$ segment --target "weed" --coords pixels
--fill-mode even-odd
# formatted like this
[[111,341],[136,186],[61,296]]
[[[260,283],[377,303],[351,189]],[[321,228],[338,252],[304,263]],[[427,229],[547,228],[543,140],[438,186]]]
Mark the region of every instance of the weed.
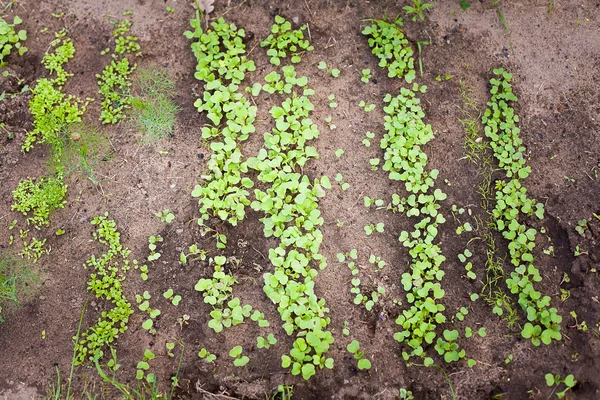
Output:
[[140,69],[134,84],[139,88],[140,96],[132,99],[131,103],[134,108],[133,117],[137,124],[139,130],[143,135],[143,143],[154,143],[165,138],[173,135],[174,129],[177,119],[177,115],[180,109],[173,101],[175,94],[175,84],[167,71],[154,66],[146,69]]
[[17,306],[30,295],[34,287],[39,281],[38,273],[31,268],[31,266],[21,259],[15,257],[8,253],[0,253],[0,322],[4,322],[3,315],[3,308],[10,306]]
[[417,19],[424,20],[423,11],[431,7],[433,7],[433,3],[422,3],[421,0],[413,0],[413,6],[408,5],[403,7],[406,12],[407,17],[412,15],[412,21],[416,21]]
[[101,131],[90,125],[78,124],[69,127],[68,134],[61,138],[62,142],[62,155],[59,163],[55,159],[51,161],[51,168],[58,173],[62,171],[65,177],[73,174],[88,178],[93,185],[99,184],[96,174],[96,168],[100,163],[109,161],[111,157],[111,146],[107,135]]

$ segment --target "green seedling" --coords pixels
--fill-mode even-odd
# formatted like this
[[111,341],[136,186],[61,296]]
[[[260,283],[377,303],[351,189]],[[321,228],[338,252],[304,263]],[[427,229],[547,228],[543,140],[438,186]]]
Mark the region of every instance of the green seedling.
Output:
[[332,116],[327,116],[325,119],[325,120],[327,124],[330,129],[331,130],[332,130],[336,129],[336,125],[332,123]]
[[152,373],[146,374],[150,367],[149,361],[153,360],[155,358],[155,354],[149,349],[146,349],[144,353],[143,360],[137,363],[136,370],[137,368],[136,375],[136,379],[141,380],[145,378],[148,383],[152,383],[156,382],[156,376]]
[[464,358],[465,356],[465,349],[459,350],[459,345],[455,342],[458,338],[459,334],[457,330],[444,330],[443,335],[444,339],[438,337],[435,347],[436,350],[440,356],[444,356],[444,362],[449,363],[454,362]]
[[339,183],[341,185],[341,189],[344,191],[348,190],[350,188],[350,184],[346,182],[344,182],[343,176],[341,173],[337,173],[339,174],[336,174],[335,181]]
[[369,131],[368,130],[365,134],[366,138],[362,140],[362,144],[366,147],[370,147],[371,143],[370,139],[373,139],[375,135],[375,134]]
[[168,358],[169,357],[174,357],[174,355],[173,351],[175,347],[175,343],[171,342],[166,342],[165,345]]
[[405,388],[400,388],[399,392],[399,396],[400,400],[414,400],[414,397],[412,391],[408,390]]
[[358,368],[361,370],[369,370],[371,367],[371,362],[366,358],[364,358],[364,352],[360,351],[360,345],[357,340],[353,340],[347,347],[347,351],[353,354],[354,358],[358,360]]
[[365,112],[369,112],[375,109],[375,104],[366,104],[365,102],[361,100],[359,104],[359,107],[363,109]]
[[163,242],[163,238],[159,235],[155,235],[157,236],[150,236],[148,239],[148,247],[150,251],[150,255],[148,256],[147,260],[151,262],[158,260],[161,256],[160,252],[156,251],[157,247],[157,243],[159,243]]
[[244,355],[242,355],[243,350],[242,346],[238,345],[231,349],[229,353],[230,357],[234,358],[234,366],[239,367],[245,366],[249,361],[248,357]]
[[566,392],[574,387],[577,383],[577,382],[572,374],[568,374],[563,380],[558,374],[554,375],[550,373],[545,374],[545,379],[547,386],[551,387],[556,386],[556,390],[562,383],[567,387],[562,391],[556,393],[556,397],[559,399],[565,398]]
[[161,222],[170,223],[174,220],[175,216],[173,213],[171,213],[169,209],[166,209],[162,211],[155,212],[154,215],[160,218]]
[[0,255],[0,323],[4,322],[2,312],[4,307],[18,307],[22,301],[26,300],[32,293],[34,288],[39,281],[39,273],[34,270],[30,264],[21,259],[14,256],[8,252],[2,252]]
[[368,83],[372,76],[371,74],[371,70],[369,69],[362,69],[361,74],[362,74],[361,81],[365,83]]
[[408,17],[412,16],[412,21],[416,21],[418,17],[421,21],[425,19],[424,18],[423,11],[431,7],[433,7],[433,3],[422,3],[421,0],[413,0],[413,6],[408,5],[403,7]]
[[266,327],[270,326],[270,325],[269,321],[265,319],[264,313],[261,312],[257,310],[255,310],[251,316],[250,315],[251,320],[257,322],[258,326],[261,327]]
[[334,94],[330,94],[329,96],[328,94],[329,106],[331,108],[337,108],[338,105],[337,104],[335,101],[335,96]]
[[326,70],[329,73],[335,78],[336,78],[339,76],[340,72],[340,70],[336,68],[330,69],[324,61],[320,61],[318,64],[318,69],[322,70]]
[[343,324],[342,334],[346,336],[349,336],[350,334],[349,325],[348,321],[345,320]]
[[198,357],[208,363],[214,362],[215,361],[217,357],[213,354],[208,351],[204,348],[202,348],[198,353]]
[[415,78],[414,63],[413,52],[401,28],[402,24],[401,18],[397,18],[394,22],[390,22],[378,20],[374,20],[372,25],[365,27],[362,32],[365,35],[370,36],[368,43],[372,50],[372,53],[377,56],[380,60],[379,66],[388,69],[388,77],[392,78],[397,76],[405,79],[407,83],[411,83]]
[[364,230],[367,236],[371,236],[375,231],[381,233],[385,232],[384,231],[384,223],[380,222],[381,223],[371,224],[364,227]]
[[277,340],[273,334],[269,334],[266,339],[261,336],[257,336],[257,348],[262,349],[262,348],[269,349],[270,346],[276,344]]
[[[188,254],[186,254],[182,251],[180,254],[180,261],[184,266],[189,262],[200,260],[204,261],[207,257],[208,251],[199,249],[196,244],[191,244],[188,249]],[[189,256],[198,256],[194,258]]]
[[506,279],[507,286],[513,294],[518,294],[518,303],[527,314],[528,322],[524,325],[521,333],[523,337],[530,339],[534,345],[549,344],[554,340],[561,340],[560,325],[562,318],[556,309],[550,307],[550,296],[544,296],[534,289],[534,284],[543,280],[540,272],[534,265],[533,252],[537,231],[520,222],[518,217],[522,214],[534,215],[540,219],[544,217],[544,206],[527,197],[527,189],[520,183],[531,173],[531,168],[527,166],[524,155],[525,151],[517,125],[519,119],[510,104],[517,101],[517,97],[513,94],[511,83],[512,75],[501,68],[493,70],[494,76],[491,80],[491,99],[482,119],[486,134],[491,140],[490,146],[500,166],[504,170],[509,181],[496,180],[496,205],[492,212],[496,227],[509,242],[510,260],[515,269],[510,278]]
[[173,305],[176,306],[181,302],[182,298],[180,295],[174,295],[174,293],[172,289],[170,288],[165,292],[163,293],[163,297],[164,297],[169,300],[170,300]]
[[344,154],[344,150],[342,149],[337,149],[337,151],[336,149],[334,153],[335,155],[335,156],[339,158],[340,157]]

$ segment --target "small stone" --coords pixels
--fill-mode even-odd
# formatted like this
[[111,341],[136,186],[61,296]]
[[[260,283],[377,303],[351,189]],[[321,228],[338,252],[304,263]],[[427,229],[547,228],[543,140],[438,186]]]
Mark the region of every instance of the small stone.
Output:
[[178,228],[177,230],[176,228],[176,233],[178,234],[182,234],[184,231],[184,229],[182,228]]

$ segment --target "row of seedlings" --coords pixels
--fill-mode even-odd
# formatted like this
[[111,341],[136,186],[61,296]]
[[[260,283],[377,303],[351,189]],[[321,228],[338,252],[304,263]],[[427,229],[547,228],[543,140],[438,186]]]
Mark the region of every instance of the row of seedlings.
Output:
[[[116,26],[112,33],[113,38],[115,41],[114,50],[111,55],[112,59],[110,63],[104,69],[101,74],[96,74],[96,78],[98,79],[99,93],[102,97],[102,102],[100,115],[99,119],[102,124],[115,124],[126,117],[125,112],[131,107],[132,99],[130,88],[132,84],[130,76],[136,69],[136,63],[132,64],[127,56],[128,53],[132,53],[136,57],[141,55],[141,49],[137,37],[129,34],[132,23],[127,19],[120,22],[112,21]],[[101,54],[107,54],[111,48],[106,48]]]
[[[244,30],[226,22],[222,17],[212,24],[212,28],[204,32],[201,26],[200,14],[198,10],[195,18],[190,21],[193,31],[185,31],[186,38],[195,40],[190,46],[197,60],[195,77],[204,83],[203,98],[198,98],[194,104],[199,112],[205,112],[212,125],[202,127],[202,139],[214,141],[209,145],[212,153],[208,162],[208,174],[202,177],[206,184],[194,186],[192,196],[198,198],[199,208],[201,216],[198,223],[210,229],[204,225],[213,215],[234,226],[245,217],[245,208],[250,204],[248,189],[254,186],[252,180],[242,175],[247,172],[248,167],[238,146],[240,142],[246,141],[250,133],[255,132],[254,123],[257,110],[238,89],[245,77],[246,72],[255,70],[255,64],[245,56]],[[218,248],[225,248],[226,236],[215,232]]]
[[[439,212],[440,202],[446,199],[446,195],[440,188],[434,188],[438,173],[435,169],[430,172],[426,171],[427,155],[421,148],[435,137],[431,126],[423,121],[424,115],[417,93],[425,93],[426,87],[413,84],[412,90],[403,87],[395,98],[388,94],[384,97],[385,127],[386,131],[379,145],[385,151],[383,169],[388,172],[391,180],[404,182],[407,197],[393,196],[391,208],[398,212],[406,212],[406,216],[420,218],[411,232],[403,231],[398,239],[408,248],[411,258],[410,271],[402,274],[401,282],[405,291],[409,308],[402,311],[395,322],[402,328],[393,336],[396,340],[409,346],[410,351],[402,351],[403,358],[408,361],[412,356],[422,357],[425,365],[432,365],[434,361],[425,354],[424,346],[431,345],[436,339],[436,327],[446,321],[445,308],[441,301],[445,293],[440,284],[445,272],[440,268],[445,258],[436,240],[439,226],[445,222],[444,216]],[[380,59],[380,66],[388,69],[390,77],[402,77],[409,83],[415,79],[413,52],[401,28],[401,20],[390,22],[376,20],[362,31],[369,37],[368,42],[374,54]],[[438,348],[450,347],[456,338],[451,335],[444,335],[447,342],[438,337]],[[455,361],[464,356],[464,352],[453,351],[449,361]]]
[[[283,71],[288,89],[293,93],[278,106],[271,107],[270,113],[275,124],[271,132],[264,135],[264,148],[260,150],[257,156],[248,160],[248,166],[259,173],[258,180],[264,184],[265,190],[255,189],[256,200],[250,204],[254,210],[263,212],[264,236],[277,238],[281,243],[276,247],[269,249],[268,257],[275,270],[264,274],[264,292],[277,305],[285,332],[296,337],[290,352],[282,356],[282,367],[291,369],[292,375],[300,375],[307,380],[313,376],[318,368],[333,368],[333,359],[324,356],[334,340],[331,332],[327,330],[330,320],[324,298],[317,298],[314,278],[318,275],[317,268],[326,268],[326,259],[318,252],[324,236],[319,228],[324,222],[318,207],[318,201],[332,185],[326,176],[311,182],[309,177],[298,171],[310,160],[319,157],[316,148],[307,143],[319,136],[319,130],[309,116],[314,107],[309,98],[315,92],[306,86],[308,82],[306,77],[297,78],[293,67],[287,66]],[[272,34],[262,43],[263,47],[269,47],[268,53],[274,65],[279,65],[281,59],[291,55],[291,62],[298,63],[303,51],[311,51],[312,47],[303,35],[304,27],[291,31],[291,23],[277,16],[271,30]]]
[[[50,224],[49,218],[52,212],[58,208],[63,208],[66,203],[67,189],[63,159],[65,148],[65,134],[75,124],[80,122],[90,99],[82,100],[72,95],[66,95],[62,90],[67,81],[73,74],[66,71],[63,66],[75,56],[75,48],[71,39],[66,36],[66,30],[64,29],[55,34],[55,40],[50,43],[49,49],[42,59],[42,64],[50,74],[54,74],[55,78],[39,78],[31,91],[33,96],[29,102],[29,108],[33,118],[33,129],[27,132],[22,148],[22,152],[29,152],[37,144],[47,144],[51,152],[51,160],[49,164],[53,166],[53,170],[46,175],[34,179],[30,178],[21,179],[17,187],[13,192],[13,202],[11,210],[20,212],[27,217],[27,222],[37,230]],[[39,240],[33,237],[29,241],[24,240],[21,256],[37,261],[44,251],[43,249],[46,239]],[[28,229],[20,229],[20,238],[27,239]],[[9,243],[14,243],[12,234]],[[16,220],[10,228],[15,228]]]
[[496,228],[509,243],[508,247],[511,262],[515,268],[506,282],[512,294],[518,294],[518,303],[526,313],[528,322],[523,326],[522,337],[531,339],[534,345],[549,344],[554,340],[561,340],[560,325],[562,318],[554,307],[550,307],[550,297],[534,289],[534,283],[539,283],[542,279],[540,272],[534,265],[533,251],[537,232],[534,228],[529,228],[522,219],[534,215],[541,220],[544,215],[544,206],[533,199],[528,198],[526,188],[520,183],[531,173],[531,167],[527,166],[524,156],[525,151],[518,126],[519,118],[510,104],[519,101],[513,92],[511,84],[512,74],[500,68],[493,71],[495,76],[490,80],[491,88],[491,98],[482,119],[486,135],[491,141],[490,145],[501,169],[505,171],[507,180],[495,180],[496,194],[496,203],[492,213],[496,223]]
[[[195,41],[190,45],[197,60],[195,77],[204,83],[203,97],[194,102],[198,112],[205,112],[212,125],[202,127],[202,139],[214,141],[209,145],[213,153],[208,162],[209,174],[202,177],[206,184],[195,186],[191,196],[198,198],[201,217],[197,222],[206,229],[211,230],[205,223],[212,217],[217,217],[234,226],[244,219],[246,206],[250,204],[248,189],[254,186],[252,179],[241,175],[248,172],[248,166],[237,144],[248,139],[250,133],[255,132],[254,124],[257,108],[251,105],[242,93],[238,90],[247,73],[255,70],[254,62],[245,57],[244,30],[226,22],[222,17],[211,24],[212,28],[204,32],[201,26],[200,11],[196,10],[196,17],[189,22],[194,31],[186,31],[184,36]],[[240,261],[221,255],[209,258],[209,263],[214,269],[212,277],[200,279],[195,286],[195,290],[202,293],[204,302],[212,307],[208,326],[218,334],[229,327],[241,324],[249,317],[260,327],[266,327],[270,325],[262,312],[253,309],[251,305],[242,303],[239,297],[233,297],[233,286],[238,283],[237,279],[226,271],[228,263]],[[242,346],[237,346],[229,353],[234,359],[234,365],[240,367],[247,364],[249,358],[242,355]],[[227,238],[224,234],[213,230],[219,250],[226,247]],[[201,359],[211,363],[217,357],[203,348],[198,354]],[[272,336],[271,343],[277,341]]]

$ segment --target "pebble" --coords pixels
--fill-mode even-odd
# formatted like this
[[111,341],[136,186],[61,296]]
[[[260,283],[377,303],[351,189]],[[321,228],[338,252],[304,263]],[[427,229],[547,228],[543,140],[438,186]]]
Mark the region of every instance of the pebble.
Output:
[[184,231],[184,229],[182,228],[178,228],[177,230],[176,228],[176,233],[178,234],[182,234]]

